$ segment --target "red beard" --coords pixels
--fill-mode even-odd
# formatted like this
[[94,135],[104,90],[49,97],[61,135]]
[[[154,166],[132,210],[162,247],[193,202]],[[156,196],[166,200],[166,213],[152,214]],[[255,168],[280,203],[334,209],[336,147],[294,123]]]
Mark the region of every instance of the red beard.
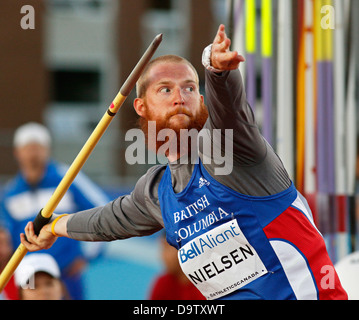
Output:
[[[180,134],[180,130],[186,129],[189,130],[194,129],[199,132],[203,127],[208,118],[208,111],[205,105],[201,99],[200,104],[200,109],[198,113],[198,116],[194,116],[191,112],[181,107],[169,113],[161,119],[156,119],[150,111],[146,107],[146,112],[145,116],[139,119],[139,125],[145,135],[146,139],[146,144],[150,150],[155,148],[156,154],[162,145],[163,146],[168,141],[169,137],[167,137],[165,141],[158,141],[159,132],[162,130],[171,129],[166,132],[176,133],[177,143],[177,151],[180,155],[181,138]],[[178,126],[173,126],[169,123],[170,117],[180,113],[184,114],[188,116],[190,120],[187,126],[179,128]],[[154,136],[154,132],[149,132],[149,127],[148,123],[151,121],[156,122],[156,130],[155,135],[156,139],[156,143],[152,142],[149,144],[148,138]],[[188,145],[188,150],[192,150],[190,148],[191,141],[189,138]],[[183,146],[183,140],[182,143]]]

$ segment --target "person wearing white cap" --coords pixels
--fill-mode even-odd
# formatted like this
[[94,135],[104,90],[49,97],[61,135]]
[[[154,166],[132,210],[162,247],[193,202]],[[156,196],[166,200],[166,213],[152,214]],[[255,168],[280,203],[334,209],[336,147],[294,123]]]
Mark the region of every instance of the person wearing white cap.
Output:
[[49,131],[46,127],[37,123],[31,122],[18,128],[15,133],[14,138],[14,155],[25,178],[30,185],[36,185],[43,176],[48,161],[50,156],[51,138]]
[[26,145],[32,142],[49,147],[51,144],[51,137],[48,129],[44,126],[38,123],[34,122],[30,122],[23,125],[18,128],[15,133],[14,138],[14,147],[18,147]]
[[[11,235],[14,249],[20,244],[20,235],[23,231],[28,221],[33,221],[37,214],[46,204],[66,173],[68,167],[55,161],[51,157],[51,136],[49,130],[44,126],[38,123],[30,122],[19,127],[15,132],[13,141],[15,158],[19,166],[19,172],[5,187],[0,204],[0,216],[6,221]],[[71,299],[80,300],[85,299],[82,281],[82,271],[89,257],[84,255],[83,246],[76,241],[68,239],[59,239],[53,248],[46,251],[55,258],[60,268],[63,280],[66,285]],[[96,206],[103,205],[109,201],[109,196],[81,172],[75,180],[57,207],[55,212],[62,214],[78,210],[86,210]],[[98,248],[92,245],[86,248],[86,254],[99,255]]]
[[21,300],[60,300],[64,298],[65,291],[61,278],[60,270],[58,264],[52,256],[48,254],[38,253],[27,255],[22,261],[15,272],[15,282],[19,290],[19,295]]

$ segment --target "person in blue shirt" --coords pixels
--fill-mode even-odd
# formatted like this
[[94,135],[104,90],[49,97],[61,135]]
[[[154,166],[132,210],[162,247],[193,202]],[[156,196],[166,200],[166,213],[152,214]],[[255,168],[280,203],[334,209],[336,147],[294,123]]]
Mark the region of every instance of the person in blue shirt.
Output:
[[[30,122],[18,128],[14,136],[14,155],[20,169],[18,173],[4,188],[0,204],[0,216],[6,223],[12,237],[13,247],[16,248],[20,243],[20,236],[29,220],[32,221],[47,202],[67,171],[67,167],[51,159],[50,155],[51,143],[51,137],[47,128],[38,123]],[[58,241],[47,253],[51,254],[57,262],[71,298],[79,301],[84,298],[81,275],[87,261],[87,257],[84,253],[83,248],[77,241],[63,238]],[[83,210],[102,205],[108,202],[108,196],[86,176],[80,173],[57,207],[57,212],[63,213],[75,210]],[[98,250],[93,245],[92,250]]]

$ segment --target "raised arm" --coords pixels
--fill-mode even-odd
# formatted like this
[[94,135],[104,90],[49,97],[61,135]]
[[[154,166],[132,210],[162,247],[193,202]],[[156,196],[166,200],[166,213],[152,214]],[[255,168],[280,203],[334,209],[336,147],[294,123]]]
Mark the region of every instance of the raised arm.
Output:
[[[234,165],[254,165],[262,161],[266,153],[266,145],[264,140],[256,123],[254,115],[251,108],[247,102],[245,90],[239,69],[239,64],[246,60],[236,51],[230,51],[231,40],[226,35],[224,25],[221,25],[211,46],[206,48],[203,57],[203,63],[206,68],[206,101],[209,113],[209,119],[204,127],[211,130],[216,129],[228,129],[233,130],[233,154],[228,155],[232,158]],[[222,150],[226,149],[222,138]]]

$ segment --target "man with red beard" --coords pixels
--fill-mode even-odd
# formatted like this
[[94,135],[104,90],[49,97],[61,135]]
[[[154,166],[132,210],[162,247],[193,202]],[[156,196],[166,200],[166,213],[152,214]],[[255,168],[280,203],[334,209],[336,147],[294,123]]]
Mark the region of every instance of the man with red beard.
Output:
[[[225,27],[221,24],[212,45],[206,48],[203,55],[203,63],[206,68],[206,95],[208,110],[204,106],[204,99],[199,92],[199,84],[197,72],[188,61],[176,56],[164,56],[153,61],[144,72],[137,85],[137,97],[134,102],[134,108],[139,115],[145,131],[148,121],[155,121],[158,133],[161,129],[169,130],[166,143],[176,144],[176,148],[167,148],[165,152],[169,164],[153,166],[138,182],[130,195],[123,196],[102,207],[66,216],[54,217],[51,222],[42,229],[39,236],[35,236],[31,221],[25,229],[28,241],[21,235],[22,243],[31,251],[50,247],[58,235],[85,241],[109,241],[152,234],[165,227],[167,242],[178,250],[178,258],[183,272],[207,299],[289,299],[348,299],[326,250],[322,236],[314,224],[310,209],[302,195],[296,190],[279,158],[261,135],[246,97],[238,66],[245,59],[237,53],[230,51],[230,40],[226,36]],[[199,152],[195,162],[183,163],[180,158],[186,154],[179,148],[177,143],[183,129],[198,129],[206,139],[199,143]],[[226,133],[232,132],[233,151],[224,156],[233,160],[233,171],[219,176],[219,158],[225,150]],[[212,133],[218,129],[224,139],[216,139]],[[148,133],[149,143],[158,151],[162,144],[154,145]],[[208,149],[203,141],[210,141],[212,148]],[[189,144],[181,144],[184,149]]]
[[[181,143],[181,137],[184,130],[190,130],[194,129],[198,132],[202,129],[208,117],[208,112],[204,103],[204,99],[199,92],[199,80],[197,72],[191,64],[186,60],[180,57],[172,55],[162,56],[150,62],[137,84],[137,98],[134,102],[134,108],[140,117],[139,124],[145,134],[148,147],[157,153],[164,144],[168,143],[165,154],[170,162],[176,161],[181,157],[181,150],[184,154],[188,153],[187,144],[185,146],[185,151],[180,149]],[[149,141],[148,137],[156,136],[156,143]],[[161,141],[161,132],[168,140]],[[159,105],[163,106],[161,112],[159,112]],[[167,67],[171,64],[171,68]]]

